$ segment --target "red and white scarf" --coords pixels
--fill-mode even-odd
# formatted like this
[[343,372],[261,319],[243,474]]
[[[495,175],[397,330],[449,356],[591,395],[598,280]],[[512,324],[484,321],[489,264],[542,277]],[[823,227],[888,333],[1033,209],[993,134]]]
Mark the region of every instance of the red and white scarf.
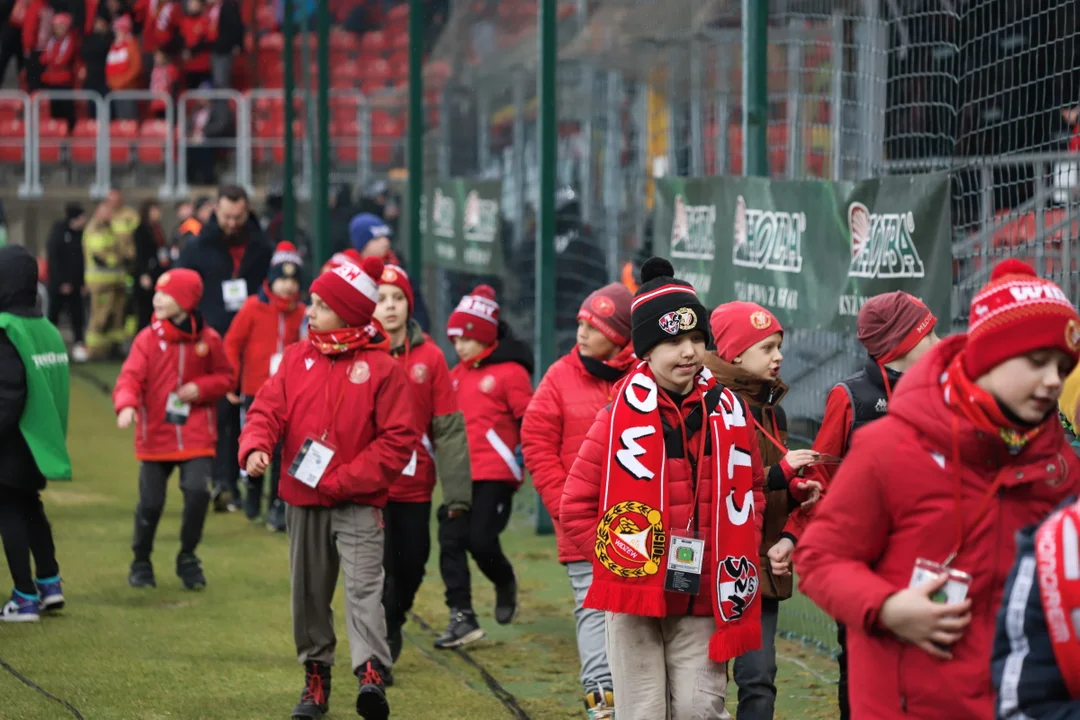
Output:
[[[643,362],[617,386],[610,416],[608,452],[604,462],[592,584],[584,606],[605,611],[652,617],[667,617],[665,584],[669,535],[683,529],[671,527],[666,451],[660,410],[661,392],[648,365]],[[754,440],[743,402],[730,390],[724,387],[715,410],[707,418],[712,455],[698,458],[698,466],[712,462],[713,536],[705,538],[707,558],[711,554],[714,587],[701,587],[701,592],[711,593],[717,629],[709,644],[709,658],[720,663],[761,646],[758,553],[758,540],[754,522],[753,482],[750,447]],[[703,404],[704,394],[717,385],[709,373],[703,370],[690,396]],[[705,455],[704,442],[688,442]],[[684,447],[684,453],[695,452],[693,447]],[[698,432],[707,432],[704,423]]]
[[1080,699],[1080,637],[1071,619],[1072,615],[1080,606],[1080,504],[1074,503],[1051,516],[1037,531],[1035,551],[1038,575],[1038,583],[1045,621],[1058,668],[1072,697]]
[[328,356],[335,356],[365,348],[373,348],[389,350],[389,344],[378,321],[372,319],[372,322],[362,327],[347,327],[333,330],[323,331],[309,330],[309,339],[313,346],[321,353]]

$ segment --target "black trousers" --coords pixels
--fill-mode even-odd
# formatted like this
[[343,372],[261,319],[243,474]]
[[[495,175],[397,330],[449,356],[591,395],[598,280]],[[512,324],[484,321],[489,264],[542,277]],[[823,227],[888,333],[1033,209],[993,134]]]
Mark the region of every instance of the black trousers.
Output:
[[[267,505],[268,509],[272,503],[278,499],[278,490],[281,472],[283,445],[283,439],[275,447],[271,455],[271,463],[269,471],[270,481]],[[265,475],[256,477],[248,476],[248,487],[260,496],[263,492],[265,482]],[[241,407],[243,411],[240,420],[240,429],[242,430],[245,423],[245,414],[250,408],[254,401],[254,396],[244,395],[242,399]]]
[[840,653],[838,657],[839,674],[838,691],[838,698],[839,714],[840,720],[850,720],[850,708],[848,690],[848,672],[846,638],[846,626],[839,624],[837,626],[837,636],[840,649]]
[[416,594],[422,583],[431,548],[430,533],[431,502],[408,503],[390,501],[384,510],[385,526],[384,561],[385,579],[383,593],[383,605],[388,626],[403,626],[408,611],[412,608]]
[[141,286],[137,285],[133,291],[132,295],[134,300],[138,331],[148,326],[152,323],[153,309],[152,301],[154,294],[154,289],[144,290]]
[[12,60],[15,60],[17,73],[23,69],[25,64],[24,55],[22,49],[21,30],[8,23],[0,31],[0,83],[2,83],[8,66]]
[[232,404],[227,398],[222,398],[217,404],[217,445],[213,473],[215,486],[221,489],[227,489],[235,499],[239,497],[238,477],[240,469],[238,463],[240,420],[241,406]]
[[38,492],[0,488],[0,536],[15,589],[25,595],[35,595],[37,591],[34,581],[35,575],[31,567],[32,555],[37,578],[50,578],[59,574],[51,528]]
[[49,296],[49,321],[54,325],[58,325],[61,311],[66,311],[70,320],[75,343],[82,345],[85,341],[85,329],[86,325],[84,299],[79,289],[75,288],[69,295],[62,295],[57,288],[50,288]]
[[450,519],[444,507],[439,510],[440,571],[446,588],[446,604],[452,609],[472,609],[471,586],[467,555],[471,555],[482,573],[497,586],[504,586],[514,581],[513,567],[501,548],[499,537],[509,522],[515,488],[507,482],[495,481],[474,481],[473,486],[471,511]]
[[211,458],[196,458],[182,462],[142,462],[139,475],[139,501],[135,512],[133,548],[135,561],[150,561],[156,532],[165,504],[169,477],[178,465],[180,472],[180,486],[184,500],[181,524],[181,553],[193,553],[201,539],[210,500],[210,487],[212,462]]

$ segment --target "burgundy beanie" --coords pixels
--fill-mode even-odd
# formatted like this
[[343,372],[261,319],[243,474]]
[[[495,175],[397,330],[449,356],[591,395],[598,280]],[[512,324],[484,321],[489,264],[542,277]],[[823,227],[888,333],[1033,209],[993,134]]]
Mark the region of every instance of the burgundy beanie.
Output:
[[631,306],[633,297],[628,288],[621,283],[612,283],[591,293],[581,305],[576,319],[586,321],[612,342],[620,347],[624,347],[630,342],[631,324]]
[[893,291],[871,297],[862,307],[857,318],[857,337],[872,358],[881,366],[904,356],[935,329],[937,319],[919,299],[903,291]]
[[460,337],[474,340],[488,346],[495,344],[498,338],[499,306],[495,299],[495,290],[487,285],[480,285],[473,290],[471,294],[464,296],[449,317],[447,325],[447,334],[448,338]]
[[383,261],[376,257],[367,257],[358,265],[346,260],[332,270],[322,273],[312,284],[310,290],[312,294],[318,294],[325,303],[337,314],[348,327],[362,327],[370,323],[378,300],[377,279],[381,277],[384,268]]
[[203,291],[203,284],[200,276],[195,270],[179,268],[164,272],[155,283],[155,290],[171,296],[185,312],[190,312],[199,304]]
[[710,316],[710,324],[719,357],[729,363],[755,344],[776,333],[784,334],[783,328],[775,316],[763,307],[755,303],[737,301],[723,304],[717,307]]
[[414,296],[409,277],[403,269],[396,265],[386,264],[379,280],[380,285],[386,284],[394,286],[401,290],[405,297],[409,307],[409,313],[412,313],[414,305]]

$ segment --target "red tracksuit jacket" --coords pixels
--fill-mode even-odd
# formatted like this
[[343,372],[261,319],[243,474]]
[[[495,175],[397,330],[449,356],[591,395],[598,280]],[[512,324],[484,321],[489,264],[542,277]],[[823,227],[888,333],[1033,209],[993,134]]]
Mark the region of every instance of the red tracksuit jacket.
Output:
[[210,50],[212,41],[211,32],[212,28],[209,15],[205,12],[196,16],[185,15],[181,19],[179,25],[185,49],[190,53],[190,57],[184,62],[184,73],[210,73]]
[[[138,408],[138,416],[135,437],[136,458],[145,461],[181,461],[198,457],[214,457],[216,450],[217,431],[215,405],[234,386],[232,372],[219,335],[213,328],[204,327],[194,341],[170,342],[161,337],[151,325],[138,333],[114,387],[113,401],[116,412],[128,407]],[[167,396],[188,382],[194,382],[199,388],[199,398],[192,406],[186,424],[165,423]]]
[[298,341],[306,309],[302,303],[298,303],[294,309],[288,312],[282,312],[270,301],[261,299],[264,293],[261,289],[259,294],[249,296],[235,317],[224,339],[225,350],[239,382],[240,393],[253,398],[271,374],[271,364],[273,356],[283,352],[286,347]]
[[51,87],[72,88],[74,83],[76,63],[78,56],[78,41],[76,32],[72,29],[62,39],[50,38],[41,57],[41,63],[43,67],[41,78],[42,83]]
[[[384,508],[390,489],[410,460],[421,436],[411,403],[399,401],[411,393],[405,369],[383,349],[366,348],[332,357],[321,354],[309,341],[287,346],[279,371],[262,386],[246,416],[246,424],[240,439],[239,461],[242,468],[250,454],[256,450],[268,453],[283,439],[283,464],[279,488],[280,498],[294,506],[332,506],[350,502]],[[318,485],[313,489],[287,472],[307,438],[320,440],[336,450]]]

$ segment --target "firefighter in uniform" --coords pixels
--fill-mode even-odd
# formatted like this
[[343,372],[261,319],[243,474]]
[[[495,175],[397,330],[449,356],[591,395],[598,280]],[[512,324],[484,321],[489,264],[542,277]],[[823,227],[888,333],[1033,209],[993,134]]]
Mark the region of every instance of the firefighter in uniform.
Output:
[[[91,300],[90,320],[86,340],[91,358],[98,359],[107,356],[112,348],[123,345],[126,339],[124,318],[127,290],[128,263],[134,260],[134,247],[130,232],[125,235],[118,234],[114,229],[112,211],[108,203],[104,203],[95,210],[93,218],[86,227],[84,233],[85,270],[86,284]],[[116,226],[123,229],[126,225],[121,223]]]

